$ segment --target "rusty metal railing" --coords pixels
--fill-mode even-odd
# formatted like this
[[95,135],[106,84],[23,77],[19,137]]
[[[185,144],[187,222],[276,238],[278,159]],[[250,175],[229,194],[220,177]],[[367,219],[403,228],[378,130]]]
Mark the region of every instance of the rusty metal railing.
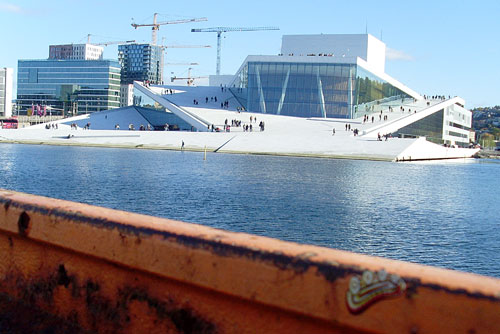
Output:
[[500,280],[486,277],[313,246],[302,245],[240,233],[233,233],[197,225],[9,191],[0,191],[0,325],[40,331],[50,328],[51,333],[77,332],[122,333],[446,333],[500,333]]

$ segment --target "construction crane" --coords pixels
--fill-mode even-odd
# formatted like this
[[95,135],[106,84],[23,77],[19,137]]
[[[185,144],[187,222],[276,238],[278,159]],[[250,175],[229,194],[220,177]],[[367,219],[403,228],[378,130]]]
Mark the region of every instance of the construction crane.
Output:
[[186,77],[177,77],[175,76],[171,77],[171,82],[173,82],[176,80],[187,80],[187,85],[190,86],[193,84],[195,78],[196,79],[209,78],[205,76],[192,77],[191,74],[191,72],[192,68],[188,68],[188,76]]
[[163,49],[170,48],[209,48],[212,46],[208,45],[159,45],[159,47]]
[[191,66],[200,65],[197,63],[165,63],[165,65],[176,66],[187,66],[187,65]]
[[217,53],[216,70],[216,74],[220,76],[221,56],[221,37],[222,33],[227,32],[233,32],[252,31],[275,30],[279,30],[279,27],[211,27],[213,28],[191,29],[191,32],[217,32]]
[[135,40],[121,41],[112,41],[97,43],[91,43],[90,40],[91,34],[88,34],[87,37],[87,44],[90,44],[98,46],[107,46],[113,44],[124,44],[133,43],[137,42]]
[[149,26],[152,27],[152,44],[156,46],[157,40],[157,32],[159,29],[161,25],[174,24],[188,23],[193,22],[207,21],[206,17],[199,18],[185,19],[169,21],[157,22],[157,17],[158,13],[154,13],[153,22],[154,23],[148,24],[138,24],[134,23],[130,24],[136,29],[140,27],[145,27]]

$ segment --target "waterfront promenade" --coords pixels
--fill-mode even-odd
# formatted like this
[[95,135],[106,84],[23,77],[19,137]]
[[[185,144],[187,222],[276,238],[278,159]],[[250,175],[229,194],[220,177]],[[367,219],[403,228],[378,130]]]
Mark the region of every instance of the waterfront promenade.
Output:
[[[378,135],[382,136],[392,130],[391,126],[415,116],[406,110],[422,110],[421,102],[408,101],[404,111],[393,108],[391,112],[386,110],[375,114],[367,122],[363,122],[363,117],[356,119],[310,119],[239,111],[236,102],[229,92],[221,93],[220,87],[186,87],[172,86],[173,94],[161,94],[166,92],[165,87],[154,87],[162,97],[173,103],[185,112],[222,131],[218,132],[154,131],[127,131],[127,124],[120,124],[121,130],[91,130],[83,130],[84,125],[91,119],[91,115],[83,115],[58,121],[58,129],[46,129],[44,123],[18,130],[0,130],[0,142],[36,144],[93,146],[201,151],[224,153],[259,154],[378,160],[396,161],[460,158],[472,157],[478,150],[445,147],[431,143],[422,138],[391,138],[379,140]],[[225,124],[231,125],[233,120],[241,121],[241,127],[230,127],[229,132],[224,131]],[[265,122],[264,132],[260,130],[259,122]],[[244,131],[243,127],[252,125],[252,131]],[[77,123],[77,129],[71,129],[70,123]],[[115,128],[110,117],[109,129]],[[209,99],[218,95],[217,102]],[[228,107],[220,107],[227,100]],[[199,100],[198,104],[194,104],[193,100]]]

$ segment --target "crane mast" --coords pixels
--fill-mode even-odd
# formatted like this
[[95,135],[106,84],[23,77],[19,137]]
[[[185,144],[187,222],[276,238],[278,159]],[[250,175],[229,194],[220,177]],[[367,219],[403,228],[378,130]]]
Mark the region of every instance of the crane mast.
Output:
[[227,32],[257,31],[272,30],[279,30],[279,27],[214,27],[210,28],[192,29],[191,28],[191,32],[217,32],[217,51],[216,70],[216,74],[220,76],[221,58],[221,39],[222,33]]

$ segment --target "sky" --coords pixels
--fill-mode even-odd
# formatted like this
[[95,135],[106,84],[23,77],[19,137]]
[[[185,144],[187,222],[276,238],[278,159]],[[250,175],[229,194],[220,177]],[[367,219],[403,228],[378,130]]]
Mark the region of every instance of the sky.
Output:
[[[248,55],[275,55],[280,53],[282,35],[295,34],[358,34],[367,32],[382,40],[387,45],[386,73],[421,94],[460,96],[466,100],[466,107],[470,108],[500,105],[500,19],[500,1],[486,0],[469,1],[465,0],[375,1],[294,0],[282,1],[267,0],[235,1],[200,0],[180,1],[156,0],[139,1],[121,0],[44,0],[0,0],[0,67],[12,67],[17,77],[17,60],[22,59],[47,59],[50,44],[85,43],[89,33],[93,43],[114,41],[135,40],[141,43],[151,42],[151,29],[147,27],[134,29],[130,23],[152,23],[154,13],[158,13],[158,21],[166,21],[207,17],[207,22],[162,25],[158,33],[158,41],[167,45],[210,45],[212,48],[168,48],[165,63],[199,63],[192,66],[191,75],[202,77],[215,74],[217,42],[216,33],[192,33],[191,28],[279,26],[278,31],[230,32],[223,34],[221,58],[221,74],[234,74]],[[172,76],[183,77],[188,75],[188,65],[165,65],[165,82]],[[105,59],[117,59],[117,44],[105,47],[104,55]]]

